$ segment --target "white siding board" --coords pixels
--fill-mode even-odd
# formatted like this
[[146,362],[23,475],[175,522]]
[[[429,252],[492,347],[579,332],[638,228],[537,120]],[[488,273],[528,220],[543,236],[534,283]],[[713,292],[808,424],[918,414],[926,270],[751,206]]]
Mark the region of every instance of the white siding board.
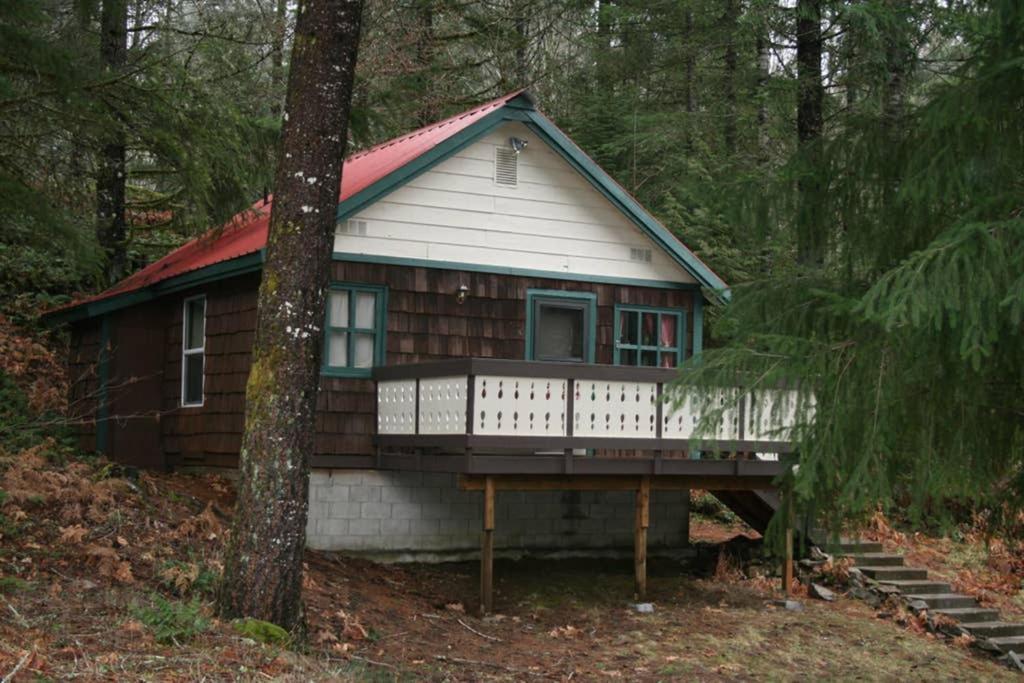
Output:
[[[355,218],[367,221],[367,235],[336,234],[335,252],[410,258],[589,275],[694,283],[693,278],[557,154],[521,124],[507,124],[363,209]],[[530,141],[526,150],[519,155],[519,182],[517,187],[500,187],[493,182],[494,148],[514,135]],[[630,248],[652,249],[651,263],[630,260]]]

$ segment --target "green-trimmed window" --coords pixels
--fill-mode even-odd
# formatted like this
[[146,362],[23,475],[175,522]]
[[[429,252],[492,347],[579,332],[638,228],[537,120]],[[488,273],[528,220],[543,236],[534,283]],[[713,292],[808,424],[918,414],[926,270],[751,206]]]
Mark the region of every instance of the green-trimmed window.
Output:
[[615,307],[615,341],[614,362],[618,365],[624,365],[672,368],[678,366],[685,357],[685,310],[620,305]]
[[372,367],[383,365],[385,352],[386,308],[386,288],[376,286],[335,283],[329,287],[326,305],[325,343],[322,373],[337,376],[368,376]]
[[593,363],[595,355],[596,329],[596,295],[592,293],[555,290],[531,290],[527,290],[526,331],[526,360]]

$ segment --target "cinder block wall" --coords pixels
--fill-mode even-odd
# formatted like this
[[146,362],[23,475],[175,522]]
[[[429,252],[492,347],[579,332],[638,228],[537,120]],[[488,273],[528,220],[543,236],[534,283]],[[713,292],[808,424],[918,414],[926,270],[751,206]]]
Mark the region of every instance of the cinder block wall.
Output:
[[[454,474],[343,470],[314,470],[311,477],[308,546],[314,549],[348,551],[400,560],[446,559],[470,556],[479,549],[482,520],[482,493],[460,491]],[[501,491],[497,492],[495,548],[508,554],[532,551],[552,552],[633,550],[634,493],[626,491],[606,492],[523,492]],[[648,547],[678,550],[685,548],[688,540],[688,491],[652,491]]]

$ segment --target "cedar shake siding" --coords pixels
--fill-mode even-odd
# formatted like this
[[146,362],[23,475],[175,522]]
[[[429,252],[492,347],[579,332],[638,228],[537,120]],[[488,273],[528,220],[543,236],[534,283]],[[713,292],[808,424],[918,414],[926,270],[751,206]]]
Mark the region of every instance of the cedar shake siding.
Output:
[[[151,387],[159,387],[159,414],[130,437],[112,438],[110,453],[116,460],[146,466],[198,465],[221,467],[236,466],[244,422],[244,397],[256,320],[258,273],[231,278],[110,314],[111,335],[119,340],[112,365],[123,368],[125,348],[135,347],[132,375],[159,378]],[[400,365],[458,357],[524,359],[527,296],[528,289],[561,290],[595,293],[597,301],[595,360],[599,365],[613,363],[613,316],[616,303],[686,310],[686,354],[692,354],[693,302],[697,290],[652,288],[405,266],[334,261],[332,282],[387,286],[386,365]],[[314,467],[373,467],[376,399],[375,384],[369,379],[322,376],[318,405]],[[182,301],[198,294],[206,295],[206,323],[204,404],[198,407],[181,407]],[[101,333],[98,319],[74,325],[71,360],[73,401],[98,395],[96,366]],[[95,444],[95,426],[87,419],[79,431],[80,444],[89,449]],[[148,438],[158,440],[163,453],[149,454],[138,452]],[[465,303],[457,304],[455,291],[464,284],[470,289]],[[125,390],[111,387],[111,407],[127,407],[114,394]],[[86,414],[91,417],[97,408],[94,400]],[[146,403],[137,390],[133,401]],[[120,325],[131,326],[131,332],[119,331]],[[111,434],[122,428],[111,422]]]

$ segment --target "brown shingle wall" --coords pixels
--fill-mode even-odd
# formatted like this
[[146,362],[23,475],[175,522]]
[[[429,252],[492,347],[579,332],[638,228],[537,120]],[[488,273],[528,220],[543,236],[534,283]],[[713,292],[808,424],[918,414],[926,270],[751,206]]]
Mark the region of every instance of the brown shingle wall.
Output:
[[[531,288],[596,293],[597,297],[596,361],[605,365],[613,361],[613,313],[615,303],[692,309],[690,291],[572,282],[560,280],[390,265],[333,262],[332,279],[338,282],[385,285],[388,289],[386,364],[397,365],[466,356],[517,359],[525,358],[526,291]],[[228,466],[236,464],[244,421],[244,395],[255,328],[258,276],[250,274],[178,295],[166,327],[161,431],[168,462]],[[368,455],[373,452],[372,437],[375,430],[375,390],[372,380],[322,377],[316,417],[316,454],[321,455]],[[204,406],[197,408],[180,408],[181,299],[200,293],[207,295],[206,377]],[[95,331],[78,325],[71,359],[94,358],[98,349],[98,324]],[[457,304],[454,293],[464,283],[470,290],[465,304]],[[688,336],[692,328],[692,313],[687,320]],[[91,432],[82,430],[83,438],[91,438]]]
[[94,451],[96,447],[96,426],[95,422],[99,399],[98,359],[100,348],[100,320],[92,319],[72,326],[68,362],[69,392],[69,406],[68,413],[76,434],[78,447],[84,451]]

